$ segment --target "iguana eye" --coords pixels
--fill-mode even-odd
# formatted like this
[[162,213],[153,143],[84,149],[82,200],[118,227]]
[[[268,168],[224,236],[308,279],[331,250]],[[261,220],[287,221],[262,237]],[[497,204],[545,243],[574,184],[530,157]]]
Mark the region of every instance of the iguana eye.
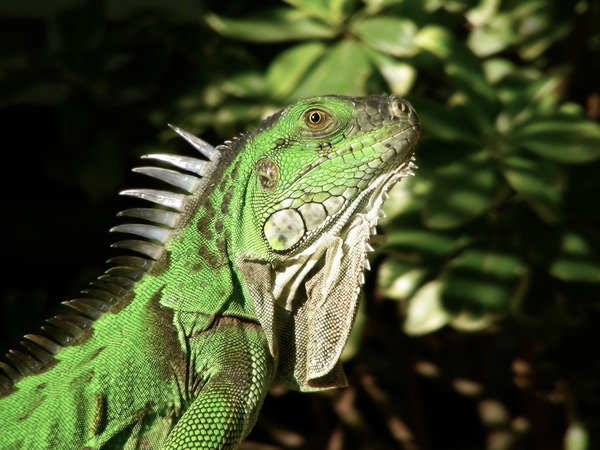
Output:
[[306,124],[311,128],[317,129],[321,128],[329,121],[330,115],[324,111],[317,109],[311,109],[305,113],[304,118]]

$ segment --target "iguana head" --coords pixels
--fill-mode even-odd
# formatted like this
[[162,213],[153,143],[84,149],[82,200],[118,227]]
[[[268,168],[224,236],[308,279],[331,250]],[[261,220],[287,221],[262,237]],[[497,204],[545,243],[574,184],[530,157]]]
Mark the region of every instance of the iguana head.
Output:
[[420,121],[408,101],[385,95],[355,98],[338,96],[313,97],[298,102],[269,118],[244,141],[243,159],[251,174],[245,185],[243,208],[232,232],[237,234],[232,241],[237,267],[242,275],[270,344],[272,353],[279,364],[278,380],[295,389],[314,390],[344,385],[345,378],[338,360],[352,326],[367,261],[368,240],[382,214],[380,209],[390,187],[402,177],[411,174],[414,149],[420,134]]
[[[275,260],[282,259],[276,255],[295,255],[301,253],[325,233],[340,236],[345,225],[354,213],[366,213],[372,226],[376,225],[378,211],[385,192],[401,177],[410,174],[414,149],[420,133],[420,122],[414,110],[407,101],[391,96],[373,96],[356,98],[336,96],[322,96],[302,100],[266,120],[259,129],[247,139],[245,152],[251,153],[254,175],[246,190],[246,204],[251,213],[241,229],[245,237],[249,237],[248,231],[255,226],[259,229],[262,242]],[[247,252],[253,244],[244,238],[244,248]]]

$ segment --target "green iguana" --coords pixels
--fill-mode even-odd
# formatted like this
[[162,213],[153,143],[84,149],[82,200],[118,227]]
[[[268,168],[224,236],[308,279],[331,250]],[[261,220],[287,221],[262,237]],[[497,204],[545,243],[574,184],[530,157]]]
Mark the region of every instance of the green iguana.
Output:
[[391,186],[411,172],[414,148],[420,135],[420,121],[411,106],[400,98],[385,95],[363,97],[321,96],[299,101],[264,120],[256,129],[215,148],[177,127],[171,127],[204,155],[200,158],[162,154],[147,155],[157,166],[133,169],[169,184],[169,190],[140,189],[126,190],[122,194],[153,202],[156,207],[128,209],[119,213],[139,223],[117,225],[112,231],[137,236],[114,245],[133,254],[111,259],[111,267],[76,298],[65,303],[74,312],[48,319],[39,334],[25,335],[22,350],[10,350],[0,370],[0,449],[235,449],[253,427],[270,384],[277,383],[305,392],[344,386],[346,381],[339,359],[354,319],[370,246],[368,240],[382,214],[381,207]]

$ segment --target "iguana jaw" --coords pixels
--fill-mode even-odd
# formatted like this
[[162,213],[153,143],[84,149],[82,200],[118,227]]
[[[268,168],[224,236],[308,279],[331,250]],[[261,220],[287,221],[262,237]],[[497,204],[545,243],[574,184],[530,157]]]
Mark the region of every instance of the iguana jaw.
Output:
[[387,193],[401,178],[414,175],[412,169],[416,168],[414,154],[414,148],[420,136],[420,125],[416,124],[407,128],[383,141],[381,144],[385,145],[389,142],[396,142],[396,146],[392,146],[396,152],[399,158],[403,158],[400,163],[393,161],[382,169],[382,173],[370,180],[369,186],[354,199],[342,213],[347,219],[333,219],[340,222],[336,229],[341,229],[350,216],[355,213],[364,214],[372,227],[376,226],[378,221],[382,216],[381,206],[388,196]]
[[[412,169],[416,167],[414,163],[414,148],[419,138],[420,132],[420,125],[416,123],[408,126],[375,144],[386,149],[380,151],[381,165],[376,169],[378,173],[370,175],[370,179],[365,179],[363,189],[350,188],[341,195],[329,197],[342,199],[341,207],[333,212],[327,207],[329,215],[315,228],[307,231],[292,248],[279,252],[286,257],[303,254],[308,249],[325,233],[335,236],[342,236],[344,228],[352,215],[357,213],[365,216],[373,232],[379,218],[383,216],[381,207],[387,196],[388,190],[402,178],[413,174]],[[303,205],[295,209],[306,225],[312,220],[303,210]],[[351,147],[337,153],[336,158],[343,158],[354,150]],[[356,192],[351,196],[346,194],[349,192]],[[389,156],[384,159],[384,154]],[[319,170],[316,166],[313,170]],[[285,207],[280,211],[286,211]]]

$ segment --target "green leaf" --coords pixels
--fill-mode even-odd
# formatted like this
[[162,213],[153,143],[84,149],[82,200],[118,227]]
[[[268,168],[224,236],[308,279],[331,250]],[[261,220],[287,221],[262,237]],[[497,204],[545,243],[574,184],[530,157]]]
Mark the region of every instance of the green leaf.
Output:
[[265,92],[266,91],[264,79],[259,72],[249,71],[241,71],[236,73],[222,81],[219,85],[219,89],[223,92],[236,97],[248,98],[264,98]]
[[550,75],[543,74],[533,70],[520,70],[505,60],[498,59],[488,61],[487,67],[488,77],[495,78],[490,69],[494,65],[498,67],[504,64],[505,75],[499,78],[497,83],[498,95],[504,105],[497,121],[497,129],[504,134],[509,134],[523,123],[530,121],[532,117],[544,111],[555,112],[560,101],[559,88],[564,81],[565,75],[564,71],[557,70]]
[[480,57],[486,57],[504,50],[513,43],[515,39],[514,24],[509,16],[505,14],[498,14],[488,23],[483,26],[474,28],[467,38],[467,45],[471,48],[474,53]]
[[289,4],[295,7],[308,15],[319,19],[336,27],[338,27],[344,22],[351,10],[355,2],[352,0],[284,0]]
[[403,326],[404,330],[408,335],[417,336],[433,332],[441,328],[449,322],[450,316],[441,303],[441,295],[442,283],[438,280],[433,280],[421,287],[409,301],[407,311],[407,316]]
[[325,45],[319,42],[309,42],[304,44],[300,44],[289,49],[279,54],[274,60],[269,67],[266,77],[267,84],[271,90],[271,96],[277,99],[284,98],[297,87],[299,82],[309,69],[325,52],[327,48]]
[[470,25],[476,27],[480,27],[492,21],[497,17],[501,4],[501,0],[481,0],[478,5],[472,8],[465,13],[465,16],[468,20]]
[[327,94],[354,95],[366,95],[366,82],[373,70],[363,49],[355,42],[346,39],[331,47],[327,51],[303,78],[299,86],[291,95],[292,99],[297,99],[314,95]]
[[245,19],[235,19],[227,18],[210,13],[206,14],[205,20],[214,30],[227,37],[248,41],[265,43],[272,42],[283,42],[293,40],[328,38],[334,37],[338,31],[296,9],[288,8],[279,8],[265,11]]
[[386,248],[399,251],[401,254],[412,262],[420,262],[425,259],[440,258],[446,255],[455,247],[457,240],[457,236],[423,228],[414,229],[408,228],[389,228],[386,237]]
[[[475,9],[467,13],[470,25],[474,27],[467,40],[470,47],[480,56],[484,57],[503,50],[509,47],[516,48],[522,58],[529,60],[538,59],[549,47],[568,33],[570,27],[563,19],[551,17],[553,8],[548,8],[548,2],[544,0],[532,1],[523,1],[503,10],[499,10],[500,2],[496,0],[486,0]],[[474,11],[478,13],[482,11],[482,5],[484,9],[483,20],[478,20],[481,14],[472,15]]]
[[500,178],[481,154],[475,154],[458,160],[454,163],[433,172],[430,189],[424,201],[423,216],[425,224],[432,228],[439,229],[445,229],[458,227],[479,217],[489,209],[497,197],[502,186]]
[[578,421],[574,420],[569,423],[566,433],[565,431],[564,446],[565,450],[585,450],[589,449],[591,445],[590,440],[590,433],[587,429],[585,425]]
[[416,25],[410,20],[397,17],[369,17],[351,24],[350,31],[358,37],[366,44],[373,48],[390,55],[398,57],[405,57],[413,55],[416,51],[414,40],[417,30]]
[[[400,5],[406,2],[403,0],[363,0],[363,2],[366,6],[365,12],[370,15],[374,15],[379,13],[384,9],[396,5]],[[418,5],[419,8],[422,5]]]
[[570,26],[558,17],[552,18],[553,8],[549,8],[547,2],[543,0],[522,2],[507,12],[514,29],[518,31],[514,33],[515,39],[515,43],[518,48],[519,56],[526,60],[534,60],[540,58],[547,49],[558,40],[565,36],[569,32]]
[[550,274],[566,282],[583,282],[596,283],[600,282],[600,254],[593,246],[591,238],[581,231],[575,230],[569,230],[564,232],[562,239],[561,251],[553,263],[550,268]]
[[410,91],[416,78],[417,73],[414,67],[408,64],[375,50],[364,48],[372,63],[378,70],[387,83],[392,93],[401,96],[407,95]]
[[526,123],[516,130],[512,136],[517,143],[527,149],[543,157],[562,162],[574,164],[588,162],[600,158],[600,125],[596,123],[582,119],[576,120],[568,116],[551,118],[542,118]]
[[478,332],[486,329],[494,325],[500,318],[501,314],[497,313],[491,313],[487,312],[483,313],[474,313],[466,310],[456,314],[452,314],[449,323],[451,327],[463,332]]
[[496,92],[486,79],[481,62],[465,45],[446,29],[432,24],[421,29],[415,37],[415,44],[422,49],[434,54],[443,62],[446,74],[459,91],[465,92],[464,104],[468,106],[467,111],[474,122],[478,124],[479,128],[486,130],[491,129],[497,105]]
[[422,49],[426,50],[442,60],[447,60],[452,56],[453,50],[453,43],[454,39],[448,30],[440,26],[435,25],[431,25],[422,28],[415,38],[415,44]]
[[399,261],[392,257],[388,257],[382,263],[377,273],[377,285],[383,292],[386,297],[397,300],[406,300],[411,297],[431,273],[430,268],[419,266],[412,262],[405,262]]
[[465,120],[463,111],[457,106],[449,106],[421,97],[411,98],[411,102],[417,111],[422,123],[423,129],[427,133],[438,139],[448,141],[460,141],[475,144],[480,144],[481,138],[478,129],[469,120]]
[[507,312],[510,303],[517,291],[518,282],[524,272],[521,257],[515,253],[510,253],[505,250],[496,250],[484,248],[470,247],[461,252],[458,257],[451,262],[444,276],[444,283],[441,293],[444,306],[450,310],[458,313],[466,311],[475,317],[487,313],[497,314]]
[[525,154],[510,155],[502,159],[502,170],[508,182],[518,194],[522,196],[541,219],[548,223],[555,223],[562,218],[563,196],[566,183],[566,175],[562,169],[548,161],[534,159]]

